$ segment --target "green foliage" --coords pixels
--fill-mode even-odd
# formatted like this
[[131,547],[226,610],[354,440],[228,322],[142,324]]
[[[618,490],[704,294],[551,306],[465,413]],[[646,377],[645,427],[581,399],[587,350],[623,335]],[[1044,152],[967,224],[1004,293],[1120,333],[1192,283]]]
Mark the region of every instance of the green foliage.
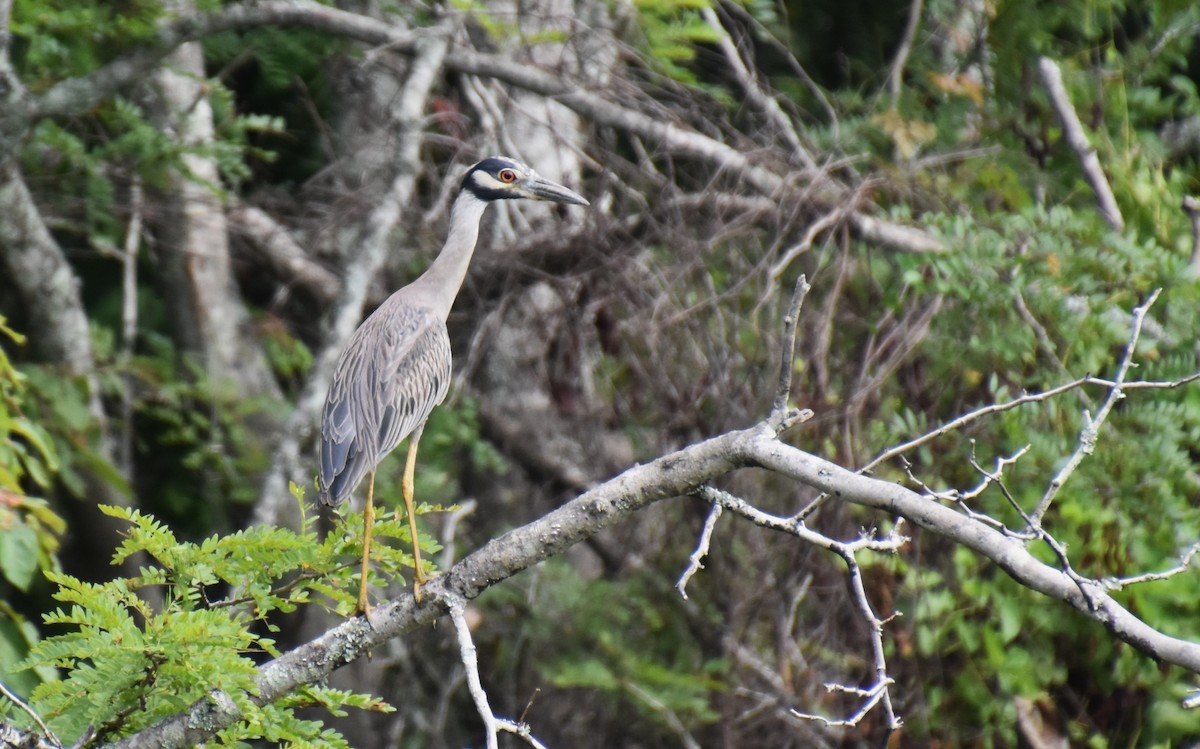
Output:
[[28,392],[23,407],[30,420],[40,425],[45,431],[55,447],[59,459],[55,466],[57,472],[56,477],[75,498],[85,498],[87,490],[84,475],[88,473],[105,481],[119,492],[127,495],[131,492],[126,481],[113,466],[96,454],[92,447],[96,428],[89,406],[86,384],[81,378],[64,376],[53,367],[25,365],[22,370]]
[[[34,688],[30,703],[63,740],[72,741],[93,728],[95,742],[128,735],[192,704],[215,690],[223,690],[244,713],[241,722],[220,732],[220,742],[229,746],[256,739],[344,748],[345,740],[318,721],[297,719],[295,709],[318,706],[337,716],[349,708],[390,711],[391,707],[370,696],[310,685],[265,706],[256,704],[256,662],[279,655],[272,637],[278,617],[315,603],[349,614],[356,602],[362,516],[348,515],[321,541],[313,529],[315,518],[304,519],[304,532],[258,527],[193,543],[181,542],[171,530],[152,517],[135,510],[105,507],[103,512],[131,524],[127,536],[114,553],[114,565],[141,553],[152,561],[136,578],[119,577],[96,585],[56,571],[47,574],[57,587],[54,597],[62,604],[44,618],[53,635],[31,645],[23,667],[45,674],[61,669],[62,679],[47,679]],[[411,556],[387,545],[390,539],[407,540],[407,524],[383,517],[376,525],[372,575],[393,580],[411,565]],[[439,547],[425,538],[422,545],[432,554]],[[303,502],[303,491],[293,486],[298,501]],[[147,602],[161,597],[161,608]],[[11,719],[22,719],[10,709]]]
[[41,0],[17,0],[13,5],[11,31],[18,42],[14,56],[26,83],[35,90],[49,86],[63,78],[85,74],[127,52],[133,46],[151,41],[156,31],[156,24],[163,12],[161,0],[74,0],[64,3],[48,3]]
[[688,66],[695,58],[697,45],[712,44],[720,40],[720,32],[708,25],[701,15],[703,9],[712,9],[712,3],[707,0],[638,0],[633,4],[638,13],[638,29],[643,36],[645,47],[643,58],[656,68],[656,72],[686,84],[697,84],[700,80]]
[[[268,173],[269,163],[272,175],[284,181],[302,181],[324,166],[320,128],[312,128],[314,112],[321,116],[330,114],[330,60],[342,54],[349,55],[352,49],[345,41],[335,36],[305,29],[281,29],[266,27],[239,33],[230,32],[213,35],[203,40],[206,61],[211,70],[236,71],[237,102],[229,88],[222,84],[214,84],[212,103],[220,143],[225,143],[223,174],[239,182],[253,173],[260,177]],[[256,108],[254,113],[246,113],[237,101],[252,100]]]
[[277,379],[286,384],[293,395],[298,393],[313,363],[312,351],[302,341],[295,337],[287,327],[274,318],[266,317],[259,327],[262,332],[263,351],[269,366]]
[[[23,593],[30,591],[40,572],[52,573],[59,569],[58,550],[65,523],[44,498],[27,495],[26,491],[49,492],[61,466],[55,438],[27,415],[30,396],[28,378],[13,366],[4,350],[0,347],[0,571],[5,582]],[[54,669],[40,668],[26,672],[15,668],[39,639],[36,627],[8,602],[0,600],[0,680],[21,694],[29,694],[37,684],[55,677]],[[24,344],[24,337],[8,327],[4,318],[0,315],[0,335],[19,345]]]
[[718,719],[711,702],[723,687],[721,677],[728,670],[725,661],[706,657],[681,620],[663,600],[661,590],[654,581],[637,578],[622,581],[584,580],[562,560],[549,560],[538,568],[537,599],[529,601],[515,588],[494,588],[480,602],[487,607],[535,608],[538,616],[529,618],[526,647],[539,654],[536,666],[543,679],[561,689],[585,689],[615,705],[625,705],[640,714],[645,722],[669,736],[665,715],[675,715],[687,725],[701,725]]
[[[1164,288],[1137,350],[1131,378],[1170,381],[1195,372],[1195,309],[1200,291],[1185,270],[1186,256],[1153,240],[1113,234],[1091,209],[1014,212],[984,223],[961,216],[927,217],[954,249],[948,254],[918,259],[901,256],[871,271],[884,287],[904,290],[887,301],[901,311],[907,299],[940,296],[946,306],[914,355],[929,386],[917,399],[887,386],[880,417],[870,425],[868,441],[876,450],[926,432],[955,415],[1067,382],[1082,373],[1111,378],[1130,338],[1130,310],[1156,288]],[[955,715],[967,726],[994,726],[993,739],[1002,744],[1016,741],[1012,701],[995,699],[997,694],[1031,697],[1085,692],[1099,700],[1118,693],[1135,704],[1165,704],[1175,698],[1154,664],[1128,649],[1117,647],[1099,625],[1088,624],[1021,588],[967,551],[927,539],[920,567],[902,567],[906,623],[918,661],[934,660],[956,677],[939,683],[921,668],[927,709],[909,718],[909,728],[924,740],[953,736]],[[1194,542],[1200,511],[1191,500],[1197,490],[1193,457],[1200,449],[1200,393],[1194,389],[1130,391],[1101,430],[1096,450],[1070,479],[1046,519],[1046,528],[1068,549],[1073,567],[1088,576],[1118,576],[1171,567],[1178,553]],[[1107,391],[1092,387],[984,418],[965,433],[948,435],[907,456],[914,474],[942,488],[970,489],[981,481],[969,458],[987,468],[1029,446],[1019,461],[1005,469],[1006,496],[995,485],[969,504],[1016,529],[1024,527],[1009,500],[1029,510],[1039,502],[1048,481],[1077,447],[1085,409],[1094,414]],[[1119,593],[1122,603],[1186,639],[1200,636],[1186,591],[1196,585],[1194,573]],[[1179,736],[1156,732],[1155,718],[1133,714],[1105,715],[1107,735]],[[1058,558],[1042,543],[1031,548],[1052,565]]]
[[480,405],[473,397],[463,395],[457,398],[445,407],[436,409],[431,415],[421,442],[423,453],[429,456],[430,470],[437,471],[436,466],[444,466],[451,462],[451,452],[465,453],[467,464],[472,469],[500,475],[509,469],[509,465],[505,457],[496,446],[482,435],[478,411]]
[[121,730],[137,730],[189,705],[213,688],[234,692],[251,692],[254,688],[254,663],[237,653],[263,651],[270,643],[252,634],[242,619],[219,610],[197,609],[171,601],[162,616],[156,616],[123,578],[98,585],[84,583],[67,575],[51,575],[51,580],[60,586],[54,597],[69,606],[46,615],[45,624],[71,626],[73,631],[47,638],[32,651],[27,664],[55,666],[68,672],[64,679],[42,685],[34,692],[33,701],[42,716],[68,741],[80,737],[88,726],[96,726],[100,738],[107,738]]
[[[116,185],[135,170],[150,187],[164,187],[173,173],[197,179],[187,166],[186,155],[211,159],[219,169],[224,184],[205,184],[218,194],[250,176],[249,163],[270,161],[275,155],[257,142],[266,135],[278,140],[285,122],[277,116],[239,112],[227,87],[216,79],[200,81],[214,112],[215,137],[205,142],[178,138],[173,127],[163,127],[166,115],[150,113],[133,100],[116,95],[99,103],[87,115],[65,122],[43,119],[37,122],[32,137],[23,141],[23,171],[34,184],[41,180],[55,185],[54,198],[62,203],[60,210],[69,217],[82,216],[82,225],[73,228],[94,248],[104,249],[118,246],[124,224]],[[13,8],[14,66],[23,83],[36,92],[67,79],[91,73],[101,66],[140,47],[153,44],[164,15],[161,0],[83,0],[64,4],[18,0]]]
[[[40,641],[40,635],[36,626],[17,611],[7,601],[0,601],[0,680],[17,694],[23,696],[28,696],[40,683],[52,681],[58,678],[57,670],[52,667],[41,666],[30,669],[20,666],[30,652]],[[8,714],[5,710],[0,709],[0,715]]]
[[[22,482],[26,480],[43,490],[49,488],[51,477],[58,469],[59,459],[53,442],[43,428],[23,414],[23,402],[26,397],[27,377],[14,368],[4,350],[0,348],[0,490],[20,494]],[[25,343],[24,337],[7,326],[5,318],[0,315],[0,335],[20,345]]]
[[[894,314],[940,295],[946,304],[912,358],[917,380],[885,384],[864,440],[868,454],[906,440],[975,408],[1060,384],[1085,373],[1111,377],[1130,335],[1129,310],[1156,288],[1164,289],[1137,352],[1132,378],[1171,381],[1195,371],[1197,284],[1186,268],[1191,247],[1189,226],[1177,206],[1197,188],[1194,154],[1169,154],[1160,138],[1163,120],[1195,117],[1200,109],[1188,72],[1195,37],[1177,31],[1194,26],[1198,10],[1193,4],[1155,4],[1142,15],[1119,2],[1038,10],[1002,3],[988,31],[994,90],[972,94],[915,51],[898,112],[887,119],[870,114],[871,102],[838,92],[839,103],[867,116],[842,120],[842,137],[852,143],[869,136],[880,164],[984,141],[1002,146],[996,156],[914,177],[926,203],[955,206],[948,214],[920,214],[947,239],[948,254],[929,257],[870,258],[869,284],[852,283],[851,294],[883,293],[882,307]],[[1019,588],[971,555],[928,538],[920,544],[921,567],[902,567],[905,624],[912,650],[898,649],[892,664],[914,669],[909,694],[918,688],[926,703],[905,717],[915,739],[1012,745],[1017,742],[1011,696],[1048,697],[1054,705],[1088,702],[1087,711],[1070,728],[1073,743],[1097,746],[1171,744],[1195,734],[1179,722],[1178,687],[1141,656],[1113,645],[1108,634]],[[1172,567],[1180,551],[1196,541],[1194,457],[1200,449],[1200,395],[1194,390],[1129,392],[1100,432],[1097,450],[1074,474],[1047,518],[1047,528],[1067,547],[1073,566],[1084,575],[1116,576]],[[1041,498],[1048,480],[1077,446],[1085,409],[1094,414],[1106,391],[1092,389],[998,414],[910,453],[914,474],[939,489],[974,487],[981,478],[968,462],[973,455],[985,468],[1029,445],[1029,451],[1005,472],[1005,485],[1016,503],[1029,510]],[[1063,143],[1032,66],[1041,53],[1061,60],[1065,81],[1109,177],[1130,230],[1118,236],[1099,218],[1073,152]],[[1193,572],[1119,593],[1120,602],[1179,637],[1196,638]],[[1021,520],[995,486],[972,502],[972,507],[1019,529]],[[1057,563],[1045,545],[1033,544],[1041,558]],[[909,222],[915,217],[898,206],[895,216]],[[904,482],[894,465],[880,471]]]
[[[243,479],[262,470],[269,458],[268,447],[257,437],[256,420],[276,405],[267,401],[243,399],[227,383],[211,381],[204,366],[193,356],[180,356],[167,338],[147,333],[144,337],[146,352],[123,366],[133,377],[140,396],[135,404],[140,436],[158,459],[170,455],[172,464],[181,466],[189,472],[184,477],[174,470],[162,476],[157,507],[173,519],[192,514],[193,529],[202,532],[221,525],[223,508],[255,500],[259,488]],[[208,508],[203,514],[195,514],[197,502]],[[123,381],[113,381],[114,390],[129,386]],[[194,479],[198,475],[207,479],[199,485]]]

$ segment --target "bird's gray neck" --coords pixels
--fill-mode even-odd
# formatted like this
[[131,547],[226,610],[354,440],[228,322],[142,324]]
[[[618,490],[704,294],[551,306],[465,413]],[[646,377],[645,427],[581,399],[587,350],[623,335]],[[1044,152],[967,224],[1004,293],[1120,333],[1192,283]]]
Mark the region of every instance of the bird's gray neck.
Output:
[[412,300],[432,309],[441,320],[445,321],[465,278],[477,241],[481,218],[487,204],[468,191],[462,191],[456,199],[451,210],[449,234],[442,250],[427,270],[411,284]]

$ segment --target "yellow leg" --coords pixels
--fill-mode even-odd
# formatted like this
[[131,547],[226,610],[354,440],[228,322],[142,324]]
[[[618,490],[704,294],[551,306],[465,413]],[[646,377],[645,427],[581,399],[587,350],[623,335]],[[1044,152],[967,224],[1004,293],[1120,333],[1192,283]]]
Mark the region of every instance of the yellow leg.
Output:
[[419,603],[421,596],[421,586],[427,580],[422,567],[415,515],[414,490],[414,482],[415,464],[417,449],[424,425],[418,426],[410,436],[404,473],[402,481],[402,493],[408,517],[412,542],[414,562],[414,597]]
[[365,615],[369,613],[368,588],[370,548],[375,514],[373,504],[375,471],[369,473],[367,498],[364,513],[363,555],[361,564],[360,587],[357,609],[357,613]]

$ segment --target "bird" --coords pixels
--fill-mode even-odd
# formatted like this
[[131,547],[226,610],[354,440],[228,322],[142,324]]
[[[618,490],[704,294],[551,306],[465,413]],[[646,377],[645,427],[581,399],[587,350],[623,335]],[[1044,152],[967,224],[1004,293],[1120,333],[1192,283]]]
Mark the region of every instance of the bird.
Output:
[[451,209],[448,235],[443,248],[425,272],[412,282],[396,291],[358,326],[338,359],[324,404],[318,446],[318,494],[321,505],[336,506],[351,496],[364,477],[368,479],[357,613],[370,614],[367,587],[374,508],[375,475],[378,464],[407,437],[409,442],[401,487],[411,535],[414,563],[414,596],[420,601],[421,587],[427,580],[422,566],[414,511],[413,484],[417,447],[429,414],[447,396],[452,372],[452,353],[445,321],[464,280],[477,242],[481,219],[488,204],[499,200],[522,199],[588,206],[590,202],[572,190],[544,178],[518,160],[497,156],[483,159],[466,171]]

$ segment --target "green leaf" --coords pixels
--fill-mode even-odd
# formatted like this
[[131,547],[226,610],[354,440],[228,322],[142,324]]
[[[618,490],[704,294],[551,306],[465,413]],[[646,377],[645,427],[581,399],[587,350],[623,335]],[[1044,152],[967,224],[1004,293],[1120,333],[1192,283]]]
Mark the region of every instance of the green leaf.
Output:
[[3,569],[5,578],[20,590],[27,591],[38,566],[37,551],[38,547],[37,536],[31,528],[23,523],[18,523],[0,535],[0,565]]

